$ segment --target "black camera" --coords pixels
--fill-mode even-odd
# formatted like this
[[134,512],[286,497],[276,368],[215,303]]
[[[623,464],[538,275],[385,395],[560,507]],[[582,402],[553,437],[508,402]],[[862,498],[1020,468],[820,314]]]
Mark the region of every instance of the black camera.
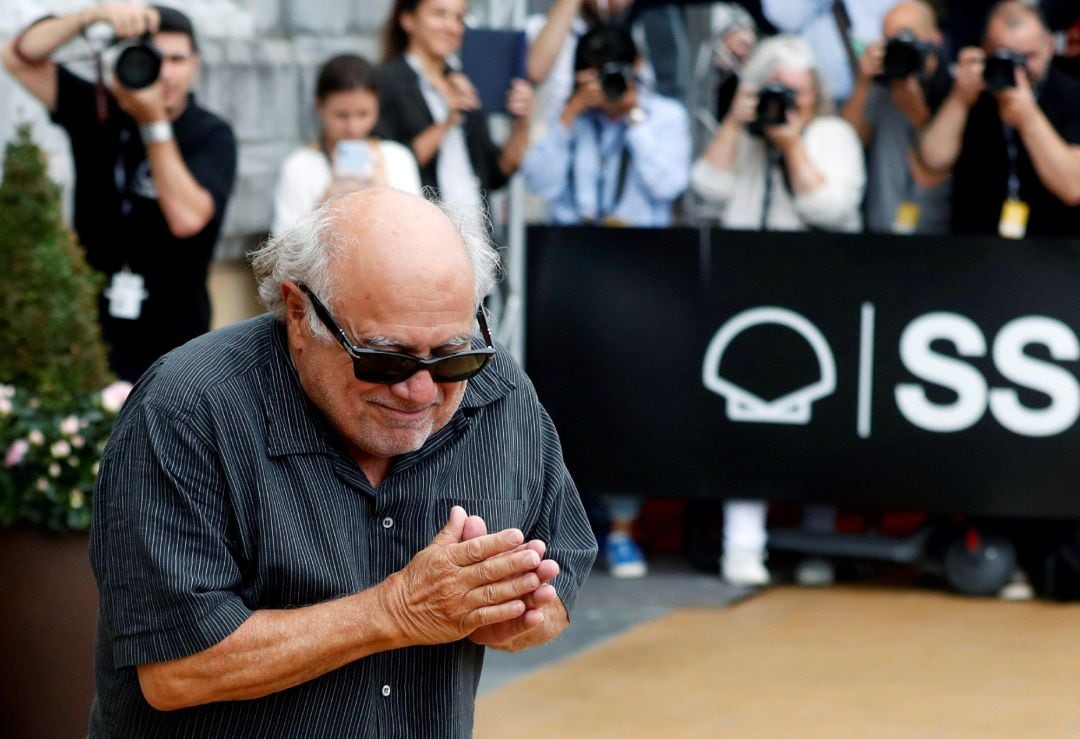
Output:
[[1004,48],[998,48],[985,57],[983,76],[987,89],[992,92],[998,92],[1015,86],[1015,74],[1018,69],[1023,69],[1026,60],[1024,55]]
[[765,85],[759,93],[756,113],[755,128],[759,131],[768,127],[782,125],[787,122],[787,112],[796,108],[796,94],[793,89],[779,83],[773,82]]
[[896,80],[905,79],[913,75],[922,75],[925,69],[928,54],[931,49],[931,45],[919,39],[911,32],[907,30],[903,30],[886,42],[883,63],[883,71],[878,79],[882,82],[890,82]]
[[599,79],[605,99],[612,102],[619,100],[626,94],[629,88],[629,82],[634,78],[633,65],[615,62],[608,62],[599,69]]
[[118,82],[129,89],[141,89],[152,85],[160,75],[163,55],[153,43],[149,34],[134,40],[130,40],[125,42],[116,59],[114,73]]

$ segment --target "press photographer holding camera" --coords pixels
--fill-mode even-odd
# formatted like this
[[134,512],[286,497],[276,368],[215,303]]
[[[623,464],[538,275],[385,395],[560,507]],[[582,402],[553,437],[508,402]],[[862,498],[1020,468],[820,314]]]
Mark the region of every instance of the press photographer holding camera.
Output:
[[918,147],[916,174],[925,183],[953,175],[952,227],[955,233],[996,234],[1013,238],[1028,236],[1075,236],[1080,230],[1080,107],[1080,83],[1052,68],[1053,39],[1038,9],[1016,0],[1005,0],[994,5],[987,18],[982,48],[966,47],[959,52],[952,89],[925,132]]
[[[3,46],[0,56],[7,71],[49,110],[53,121],[64,128],[69,136],[75,167],[74,226],[91,266],[106,275],[108,285],[99,299],[99,314],[113,372],[132,382],[161,355],[209,329],[210,305],[206,282],[209,265],[235,175],[236,145],[230,125],[194,103],[191,93],[200,65],[193,26],[187,16],[171,8],[130,3],[111,3],[36,21]],[[118,57],[111,86],[86,80],[49,58],[56,50],[97,22],[109,24],[118,40],[132,39]]]
[[719,221],[726,228],[799,231],[813,228],[851,232],[861,230],[860,206],[865,180],[862,146],[850,124],[829,112],[830,98],[824,89],[817,63],[807,42],[793,35],[778,35],[761,42],[750,57],[731,106],[712,140],[691,170],[691,185],[701,197],[724,206]]
[[854,126],[867,150],[868,173],[865,215],[867,231],[882,233],[948,233],[951,182],[941,182],[932,187],[921,187],[914,180],[908,158],[912,146],[949,90],[950,78],[941,58],[942,37],[933,8],[923,0],[906,0],[891,7],[883,21],[884,39],[870,44],[862,54],[852,95],[844,105],[841,116]]
[[672,203],[686,188],[691,148],[688,113],[682,104],[644,87],[637,77],[643,63],[630,32],[621,26],[600,24],[589,29],[578,42],[574,58],[575,85],[557,121],[528,153],[522,168],[528,187],[550,205],[550,221],[559,224],[590,223],[664,228],[672,223]]

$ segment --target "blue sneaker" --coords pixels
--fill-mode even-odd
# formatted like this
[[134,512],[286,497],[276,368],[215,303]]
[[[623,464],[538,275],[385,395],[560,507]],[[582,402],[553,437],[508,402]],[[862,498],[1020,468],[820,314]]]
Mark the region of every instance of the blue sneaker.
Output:
[[608,537],[605,546],[605,556],[610,575],[617,578],[631,578],[642,577],[647,574],[647,566],[640,548],[635,541],[624,535],[613,535]]

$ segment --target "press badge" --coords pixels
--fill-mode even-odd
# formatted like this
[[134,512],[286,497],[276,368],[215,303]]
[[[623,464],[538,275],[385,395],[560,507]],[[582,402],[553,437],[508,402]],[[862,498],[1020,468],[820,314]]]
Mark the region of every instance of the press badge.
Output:
[[109,301],[108,314],[115,318],[133,320],[138,319],[141,313],[141,304],[148,297],[148,293],[145,289],[143,276],[131,272],[126,268],[114,274],[105,294]]
[[1009,198],[1003,203],[999,227],[999,235],[1006,238],[1021,239],[1026,235],[1026,230],[1029,214],[1029,207],[1027,203],[1015,198]]
[[918,205],[911,201],[904,201],[899,204],[895,213],[892,228],[893,233],[898,234],[909,235],[915,233],[918,226],[920,214],[920,209]]

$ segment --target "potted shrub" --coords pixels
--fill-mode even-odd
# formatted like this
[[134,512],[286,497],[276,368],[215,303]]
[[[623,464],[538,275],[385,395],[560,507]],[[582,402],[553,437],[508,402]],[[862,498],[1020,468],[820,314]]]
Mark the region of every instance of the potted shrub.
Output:
[[0,585],[5,591],[5,607],[0,610],[0,656],[9,684],[0,685],[0,725],[13,736],[85,736],[93,685],[92,653],[98,596],[87,559],[93,485],[99,458],[116,414],[130,386],[111,382],[97,319],[96,301],[102,278],[89,269],[76,239],[63,222],[58,187],[48,179],[45,158],[25,125],[6,149],[0,192],[0,456]]

